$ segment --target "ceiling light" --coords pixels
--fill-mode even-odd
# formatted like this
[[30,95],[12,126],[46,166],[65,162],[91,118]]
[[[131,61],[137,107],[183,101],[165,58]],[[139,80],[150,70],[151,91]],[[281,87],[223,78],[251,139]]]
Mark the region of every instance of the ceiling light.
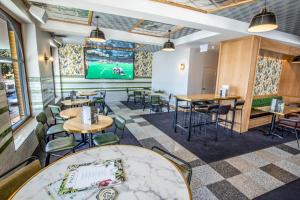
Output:
[[98,22],[99,16],[96,16],[97,22],[97,27],[96,29],[91,31],[90,36],[88,39],[93,42],[104,42],[106,41],[105,36],[105,34],[100,30],[98,26]]
[[163,48],[162,50],[165,51],[175,51],[175,47],[174,43],[170,41],[170,38],[171,30],[168,30],[169,35],[168,36],[168,41],[164,43]]
[[295,63],[300,64],[300,55],[297,55],[299,56],[295,56],[292,60],[292,63]]
[[276,15],[272,12],[268,12],[266,4],[266,0],[265,1],[265,5],[261,12],[253,17],[249,26],[248,31],[251,32],[264,32],[274,30],[278,28],[278,26],[276,20]]

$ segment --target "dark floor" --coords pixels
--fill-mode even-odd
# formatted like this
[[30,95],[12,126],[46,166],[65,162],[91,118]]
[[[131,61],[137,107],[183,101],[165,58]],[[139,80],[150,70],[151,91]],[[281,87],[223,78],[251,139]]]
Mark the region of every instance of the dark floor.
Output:
[[[132,101],[126,102],[128,101],[121,101],[122,105],[123,103],[124,105],[132,110],[143,109],[144,105],[143,104],[139,102],[135,103]],[[147,109],[149,106],[146,106]]]
[[[246,133],[241,135],[235,132],[231,138],[230,132],[225,129],[221,128],[216,129],[212,124],[207,130],[207,135],[200,133],[199,128],[192,132],[192,136],[191,141],[187,141],[187,133],[177,128],[177,134],[174,130],[173,125],[174,111],[169,113],[160,113],[143,115],[142,117],[159,129],[161,130],[177,142],[206,162],[209,163],[225,159],[243,154],[262,149],[282,144],[296,139],[293,134],[287,136],[282,139],[272,137],[263,135],[261,131],[256,130],[252,130]],[[218,141],[214,141],[216,130],[218,130]],[[267,130],[267,127],[263,127],[263,128]]]

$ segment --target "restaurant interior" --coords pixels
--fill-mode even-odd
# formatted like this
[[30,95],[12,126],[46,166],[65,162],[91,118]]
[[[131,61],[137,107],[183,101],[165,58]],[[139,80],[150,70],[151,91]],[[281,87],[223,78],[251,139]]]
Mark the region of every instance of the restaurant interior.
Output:
[[195,200],[265,200],[300,199],[300,1],[296,0],[79,0],[0,0],[0,200],[12,199],[17,200],[66,199],[81,200],[156,200],[160,199]]

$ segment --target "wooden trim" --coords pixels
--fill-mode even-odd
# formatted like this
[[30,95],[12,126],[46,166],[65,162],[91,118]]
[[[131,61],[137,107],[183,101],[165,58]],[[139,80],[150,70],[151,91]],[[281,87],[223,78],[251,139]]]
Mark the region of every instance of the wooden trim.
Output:
[[189,6],[174,2],[167,0],[150,0],[152,1],[165,4],[174,6],[187,9],[199,12],[206,13],[207,13],[207,11],[199,8],[194,8],[196,7]]
[[136,28],[140,27],[140,25],[145,21],[143,20],[139,20],[138,22],[131,27],[128,31],[128,32],[132,32],[132,30],[134,30]]
[[91,26],[92,21],[94,13],[93,11],[89,11],[88,18],[88,25]]

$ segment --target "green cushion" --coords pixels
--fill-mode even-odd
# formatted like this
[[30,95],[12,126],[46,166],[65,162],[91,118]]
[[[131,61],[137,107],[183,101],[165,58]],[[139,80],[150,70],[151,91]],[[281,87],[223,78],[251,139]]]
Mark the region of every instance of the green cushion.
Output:
[[47,131],[47,135],[51,135],[59,133],[65,132],[64,127],[63,129],[63,124],[56,124],[58,125],[54,125],[50,127],[49,128]]
[[64,123],[65,120],[63,120],[65,119],[60,116],[55,116],[56,124],[60,124]]
[[270,96],[272,97],[261,98],[253,99],[252,104],[252,108],[262,107],[266,106],[270,106],[272,101],[272,99],[277,99],[281,100],[283,99],[282,96]]
[[52,140],[46,144],[45,150],[48,154],[49,153],[60,151],[67,150],[74,148],[76,144],[75,143],[74,137],[70,136],[71,137],[63,137]]
[[102,146],[106,145],[117,144],[119,141],[119,137],[112,132],[106,132],[108,133],[103,133],[96,136],[94,136],[93,140],[95,145],[98,146]]

